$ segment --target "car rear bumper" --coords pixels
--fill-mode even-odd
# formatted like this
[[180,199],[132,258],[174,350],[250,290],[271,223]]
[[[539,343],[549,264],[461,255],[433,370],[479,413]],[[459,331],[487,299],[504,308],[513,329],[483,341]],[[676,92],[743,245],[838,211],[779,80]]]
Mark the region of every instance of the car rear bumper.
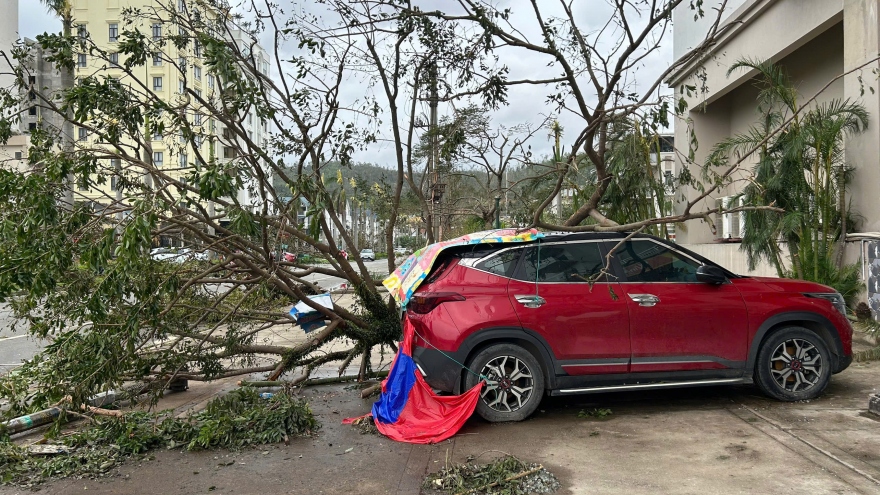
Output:
[[420,370],[423,374],[426,382],[433,388],[444,392],[453,393],[460,393],[461,366],[454,361],[462,361],[453,353],[442,354],[439,350],[414,346],[413,351],[413,358]]

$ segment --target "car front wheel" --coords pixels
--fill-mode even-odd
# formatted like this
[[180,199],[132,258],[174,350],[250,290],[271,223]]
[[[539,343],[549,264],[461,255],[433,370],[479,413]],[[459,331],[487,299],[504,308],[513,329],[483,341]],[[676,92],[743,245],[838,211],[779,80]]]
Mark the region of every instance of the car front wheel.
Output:
[[813,399],[821,394],[828,384],[832,370],[829,351],[823,339],[813,331],[800,327],[788,327],[772,334],[765,340],[758,354],[756,365],[756,383],[764,393],[774,398],[785,401],[792,401]]
[[[484,386],[476,409],[477,413],[487,421],[494,422],[521,421],[531,415],[537,408],[542,398],[545,389],[543,372],[537,360],[530,352],[514,344],[496,344],[484,349],[470,360],[469,368],[483,376],[487,382]],[[482,379],[469,372],[466,381],[466,386],[469,390]]]

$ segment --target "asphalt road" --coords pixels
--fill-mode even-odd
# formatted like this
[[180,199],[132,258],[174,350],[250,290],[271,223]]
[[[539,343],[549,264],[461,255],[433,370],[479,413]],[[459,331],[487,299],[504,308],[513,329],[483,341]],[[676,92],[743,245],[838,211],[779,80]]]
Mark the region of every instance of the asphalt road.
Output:
[[0,375],[8,372],[21,364],[23,360],[33,357],[39,350],[42,346],[35,340],[26,333],[26,327],[20,323],[13,326],[15,321],[7,304],[0,304]]
[[[331,290],[346,281],[341,278],[320,274],[314,274],[304,278],[311,282],[316,283],[324,289]],[[388,274],[386,258],[370,262],[365,262],[368,271],[375,273],[380,273],[384,275]],[[401,262],[406,258],[400,258],[396,261]],[[330,265],[321,265],[323,266],[330,267]]]

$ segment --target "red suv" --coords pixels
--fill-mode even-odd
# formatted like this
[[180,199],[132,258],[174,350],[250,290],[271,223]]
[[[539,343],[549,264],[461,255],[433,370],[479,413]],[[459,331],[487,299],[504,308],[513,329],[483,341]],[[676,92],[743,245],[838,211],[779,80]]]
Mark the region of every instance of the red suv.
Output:
[[416,331],[412,355],[431,387],[456,394],[475,385],[483,375],[488,381],[476,411],[488,421],[518,421],[535,411],[544,394],[557,395],[754,382],[770,397],[788,401],[816,398],[825,388],[832,374],[843,370],[852,362],[851,331],[842,296],[829,287],[805,281],[736,275],[685,248],[651,236],[610,233],[549,234],[536,242],[463,246],[444,251],[406,308]]

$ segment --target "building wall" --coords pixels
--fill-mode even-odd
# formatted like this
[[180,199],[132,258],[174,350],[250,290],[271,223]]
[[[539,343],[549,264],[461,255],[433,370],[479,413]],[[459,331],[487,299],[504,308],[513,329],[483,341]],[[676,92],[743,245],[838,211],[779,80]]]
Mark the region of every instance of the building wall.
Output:
[[[200,155],[205,162],[217,151],[211,144],[211,137],[218,133],[216,122],[202,115],[197,101],[182,93],[181,88],[191,89],[206,98],[216,93],[219,84],[207,71],[194,43],[190,42],[186,47],[179,49],[169,42],[161,50],[161,60],[148,59],[145,67],[134,69],[141,73],[130,76],[104,60],[85,53],[85,66],[77,65],[76,78],[92,75],[113,77],[136,87],[143,83],[159,98],[174,105],[185,105],[186,116],[194,131],[202,136],[193,143],[185,142],[180,133],[154,135],[151,141],[152,155],[146,158],[156,161],[161,158],[161,167],[172,177],[181,177],[188,174]],[[108,53],[116,52],[118,43],[110,39],[110,25],[115,25],[120,35],[124,29],[138,29],[149,37],[153,34],[153,25],[159,25],[162,37],[180,33],[178,26],[170,21],[172,15],[163,7],[178,3],[165,0],[73,0],[75,29],[84,26],[93,42]],[[97,189],[77,190],[78,200],[86,199],[98,202],[106,202],[117,195],[109,181]],[[137,19],[132,25],[126,26],[122,11],[127,8],[135,8],[151,15],[155,19]],[[79,143],[91,147],[94,139],[91,135],[80,141],[80,129],[74,129],[75,136]],[[158,77],[161,82],[161,88],[154,87]],[[119,55],[118,64],[124,63],[124,57]],[[151,135],[157,123],[152,123]]]
[[[747,132],[749,128],[757,123],[760,115],[757,106],[758,89],[754,85],[754,79],[749,79],[704,105],[698,105],[690,110],[689,116],[693,123],[699,145],[696,155],[696,164],[703,163],[717,143],[731,136]],[[785,67],[793,83],[798,89],[804,101],[814,96],[830,81],[843,72],[844,31],[842,22],[838,22],[785,57],[776,62]],[[737,194],[749,178],[751,169],[756,162],[758,156],[753,156],[742,164],[732,183],[706,199],[701,205],[704,209],[714,207],[716,198]],[[682,232],[677,239],[685,243],[700,243],[711,242],[722,234],[718,225],[713,233],[712,224],[703,220],[690,221],[687,232]],[[844,80],[838,79],[817,97],[815,105],[844,97]],[[688,125],[680,120],[676,130],[676,142],[687,142]],[[699,191],[691,189],[682,192],[689,200],[698,197]],[[691,173],[699,176],[699,166],[690,165]],[[677,206],[679,212],[684,208],[680,201]]]
[[[0,50],[8,54],[18,39],[18,0],[0,0],[0,8],[4,14],[0,17]],[[4,67],[0,66],[0,87],[5,88],[10,87],[14,82],[14,76]],[[1,64],[5,67],[5,61]]]

